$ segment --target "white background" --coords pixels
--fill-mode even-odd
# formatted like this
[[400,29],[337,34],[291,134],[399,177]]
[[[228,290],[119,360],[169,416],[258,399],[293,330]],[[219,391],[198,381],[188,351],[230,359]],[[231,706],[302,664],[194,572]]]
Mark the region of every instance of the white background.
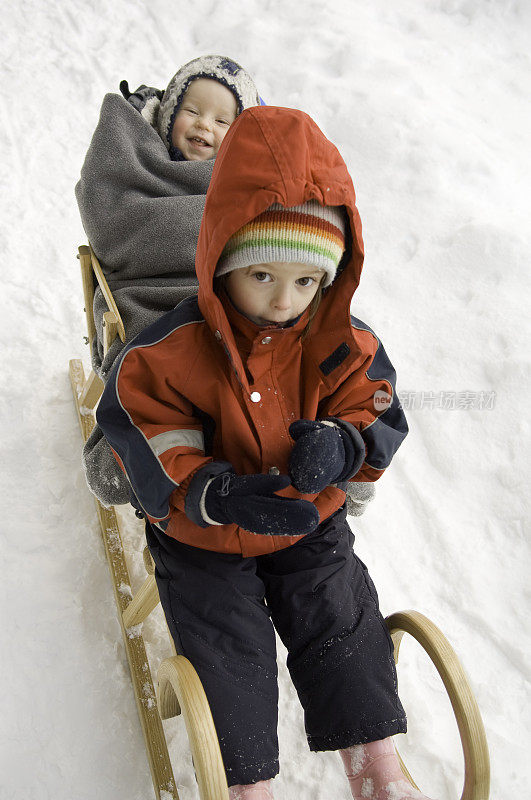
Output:
[[[3,800],[137,800],[153,796],[92,499],[86,488],[80,462],[80,438],[67,375],[68,358],[87,357],[77,246],[85,241],[73,192],[105,92],[117,90],[121,78],[164,88],[179,65],[200,54],[219,53],[237,60],[251,72],[266,103],[300,108],[309,113],[340,149],[352,173],[364,229],[367,260],[352,310],[379,333],[398,372],[398,387],[418,406],[408,412],[411,431],[364,518],[353,520],[358,554],[366,561],[378,588],[383,612],[416,607],[445,631],[468,673],[485,721],[493,768],[492,798],[524,798],[529,785],[529,547],[525,538],[529,511],[529,194],[530,162],[529,65],[531,14],[526,0],[338,0],[334,2],[262,0],[64,2],[24,1],[2,4],[1,162],[2,362],[1,419],[3,508],[1,538],[2,686],[0,796]],[[410,718],[410,733],[398,744],[415,779],[429,796],[443,800],[461,796],[462,764],[455,724],[436,675],[413,642],[401,653],[400,690]],[[281,774],[274,784],[277,799],[348,800],[349,791],[336,754],[309,754],[305,742],[300,709],[283,663],[285,655],[281,648]],[[166,724],[181,800],[197,797],[181,721]],[[144,626],[154,664],[168,653],[160,616]],[[437,408],[453,392],[471,392],[472,406],[495,391],[494,408]],[[128,548],[141,550],[141,531],[127,521]],[[435,402],[420,408],[421,392],[434,392]],[[137,563],[134,588],[143,578]]]

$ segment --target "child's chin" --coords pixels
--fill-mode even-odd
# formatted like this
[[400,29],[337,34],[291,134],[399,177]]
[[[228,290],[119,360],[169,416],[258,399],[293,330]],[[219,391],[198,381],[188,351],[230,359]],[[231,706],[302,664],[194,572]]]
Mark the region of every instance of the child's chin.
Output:
[[258,324],[262,327],[275,328],[280,328],[286,325],[287,321],[281,322],[277,322],[265,320],[260,320],[260,321],[256,323]]
[[261,318],[250,315],[246,315],[249,320],[259,327],[270,327],[272,323],[269,322]]
[[204,161],[209,159],[213,157],[212,155],[206,153],[204,154],[193,152],[195,153],[190,153],[186,155],[186,160],[191,161]]

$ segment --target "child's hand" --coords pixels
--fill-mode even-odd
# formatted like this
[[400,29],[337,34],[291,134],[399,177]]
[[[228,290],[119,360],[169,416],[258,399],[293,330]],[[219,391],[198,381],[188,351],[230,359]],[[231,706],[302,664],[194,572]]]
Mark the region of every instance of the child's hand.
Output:
[[238,476],[228,470],[214,478],[208,486],[204,494],[204,506],[209,519],[204,521],[222,524],[235,523],[246,530],[257,534],[268,535],[302,535],[311,532],[318,526],[320,519],[316,507],[310,502],[277,496],[275,492],[285,488],[291,483],[289,477],[284,475],[274,476],[260,474],[256,475]]
[[351,425],[343,422],[341,427],[333,421],[307,420],[303,419],[293,422],[288,430],[295,442],[290,458],[289,467],[290,474],[294,487],[304,494],[318,493],[331,484],[344,481],[356,474],[362,466],[365,456],[365,445],[359,431]]

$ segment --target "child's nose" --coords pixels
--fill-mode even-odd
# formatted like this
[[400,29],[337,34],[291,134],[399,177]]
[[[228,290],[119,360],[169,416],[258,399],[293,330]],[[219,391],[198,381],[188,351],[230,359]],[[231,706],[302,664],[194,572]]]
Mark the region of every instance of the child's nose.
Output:
[[275,294],[273,303],[275,308],[279,310],[288,310],[291,306],[291,293],[290,288],[286,286],[287,287],[279,287]]
[[207,116],[199,116],[197,119],[197,126],[205,130],[211,130],[212,126],[212,122],[210,118]]

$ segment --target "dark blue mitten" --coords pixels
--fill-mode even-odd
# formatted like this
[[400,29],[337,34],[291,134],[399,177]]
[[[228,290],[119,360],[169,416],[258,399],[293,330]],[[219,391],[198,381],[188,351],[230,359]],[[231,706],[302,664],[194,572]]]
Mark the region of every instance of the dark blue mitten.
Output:
[[124,97],[135,109],[141,113],[147,103],[151,98],[155,97],[161,100],[163,95],[162,91],[142,84],[134,92],[130,92],[127,80],[121,80],[119,87]]
[[[207,480],[198,498],[197,490],[211,466],[206,469],[196,474],[190,485],[185,509],[188,516],[202,526],[213,524],[236,524],[246,530],[260,535],[301,535],[309,533],[317,527],[320,520],[318,511],[312,503],[299,499],[280,497],[274,493],[287,487],[291,482],[287,475],[274,476],[262,474],[239,476],[229,469]],[[194,508],[190,501],[195,495]]]
[[365,445],[359,431],[353,426],[343,421],[336,421],[331,418],[328,420],[297,420],[290,425],[289,432],[295,442],[290,458],[289,470],[293,485],[303,494],[317,494],[329,485],[347,480],[358,472],[362,465],[365,457]]

